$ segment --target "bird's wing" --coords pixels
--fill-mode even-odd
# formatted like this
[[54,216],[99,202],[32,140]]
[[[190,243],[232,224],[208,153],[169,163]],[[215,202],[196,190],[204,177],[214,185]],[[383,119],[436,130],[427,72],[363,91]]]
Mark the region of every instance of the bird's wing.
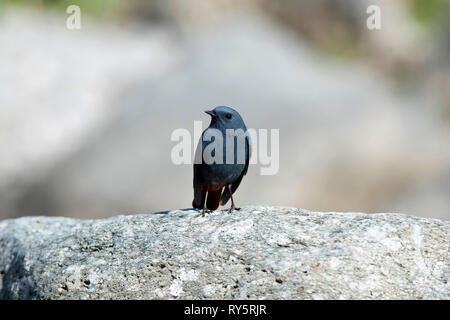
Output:
[[[201,164],[197,164],[194,160],[193,173],[193,178],[194,198],[192,204],[193,208],[203,208],[207,191],[202,182],[200,168]],[[201,140],[197,148],[195,157],[200,156],[201,158],[202,147]]]
[[[244,169],[238,179],[232,183],[231,188],[232,194],[236,191],[240,184],[243,177],[247,173],[249,165],[249,161],[251,156],[251,142],[249,137],[247,134],[246,139],[247,155],[246,159],[246,163]],[[221,198],[221,205],[225,205],[228,201],[230,199],[231,195],[228,189],[228,188],[225,187]]]

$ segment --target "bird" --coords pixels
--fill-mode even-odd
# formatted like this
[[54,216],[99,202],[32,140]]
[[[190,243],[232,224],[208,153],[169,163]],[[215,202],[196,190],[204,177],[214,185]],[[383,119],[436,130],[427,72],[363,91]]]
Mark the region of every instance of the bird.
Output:
[[[202,209],[202,217],[207,212],[212,212],[218,208],[219,204],[224,205],[231,199],[231,206],[228,211],[230,213],[234,210],[240,210],[235,205],[233,194],[239,186],[243,178],[247,173],[249,165],[249,160],[251,153],[251,143],[246,126],[242,118],[238,112],[232,108],[224,106],[219,106],[204,112],[211,116],[211,121],[209,127],[204,130],[200,138],[196,152],[196,160],[193,169],[193,178],[194,198],[192,204],[193,208]],[[211,138],[215,134],[222,137],[222,149],[219,147],[210,153],[210,155],[205,152],[209,145],[219,139],[215,137]],[[234,147],[232,150],[230,144],[227,144],[226,139],[234,139]],[[232,129],[236,136],[231,136],[228,129]],[[230,154],[228,159],[232,161],[227,161],[227,152]],[[216,157],[214,163],[211,159]],[[221,156],[220,154],[221,149],[223,151]]]

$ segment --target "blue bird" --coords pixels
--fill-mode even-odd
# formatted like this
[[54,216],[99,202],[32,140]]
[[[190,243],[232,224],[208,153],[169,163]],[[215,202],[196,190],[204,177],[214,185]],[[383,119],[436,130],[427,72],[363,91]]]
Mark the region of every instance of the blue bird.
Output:
[[[241,209],[236,207],[232,196],[240,184],[244,175],[246,175],[248,168],[251,149],[251,145],[246,126],[242,118],[237,111],[231,108],[223,106],[219,106],[212,110],[205,112],[211,116],[211,122],[208,128],[204,130],[200,139],[196,152],[196,160],[194,164],[193,184],[194,190],[194,198],[192,205],[194,208],[203,209],[202,214],[204,215],[206,211],[212,211],[218,209],[219,203],[224,206],[231,197],[231,205],[229,212]],[[216,148],[212,148],[212,143],[215,143]]]

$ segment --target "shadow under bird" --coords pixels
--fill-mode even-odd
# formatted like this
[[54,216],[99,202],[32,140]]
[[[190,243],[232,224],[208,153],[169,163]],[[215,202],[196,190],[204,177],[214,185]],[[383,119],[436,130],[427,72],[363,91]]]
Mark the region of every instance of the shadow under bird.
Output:
[[251,145],[246,126],[242,118],[238,112],[230,107],[220,106],[212,110],[205,112],[211,116],[211,122],[208,128],[204,130],[200,139],[196,152],[196,160],[194,163],[193,185],[194,189],[194,199],[192,203],[194,208],[202,209],[203,216],[206,211],[212,211],[218,208],[219,204],[224,205],[231,199],[230,213],[234,210],[240,210],[234,206],[233,193],[236,191],[248,169],[251,150]]

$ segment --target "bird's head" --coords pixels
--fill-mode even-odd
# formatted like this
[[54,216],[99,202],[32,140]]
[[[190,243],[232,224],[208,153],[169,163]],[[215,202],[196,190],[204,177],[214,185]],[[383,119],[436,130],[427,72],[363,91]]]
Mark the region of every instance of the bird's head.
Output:
[[237,111],[229,107],[223,106],[219,106],[211,110],[204,112],[211,116],[211,125],[219,127],[239,129],[238,128],[244,129],[245,125],[243,120],[240,115]]

